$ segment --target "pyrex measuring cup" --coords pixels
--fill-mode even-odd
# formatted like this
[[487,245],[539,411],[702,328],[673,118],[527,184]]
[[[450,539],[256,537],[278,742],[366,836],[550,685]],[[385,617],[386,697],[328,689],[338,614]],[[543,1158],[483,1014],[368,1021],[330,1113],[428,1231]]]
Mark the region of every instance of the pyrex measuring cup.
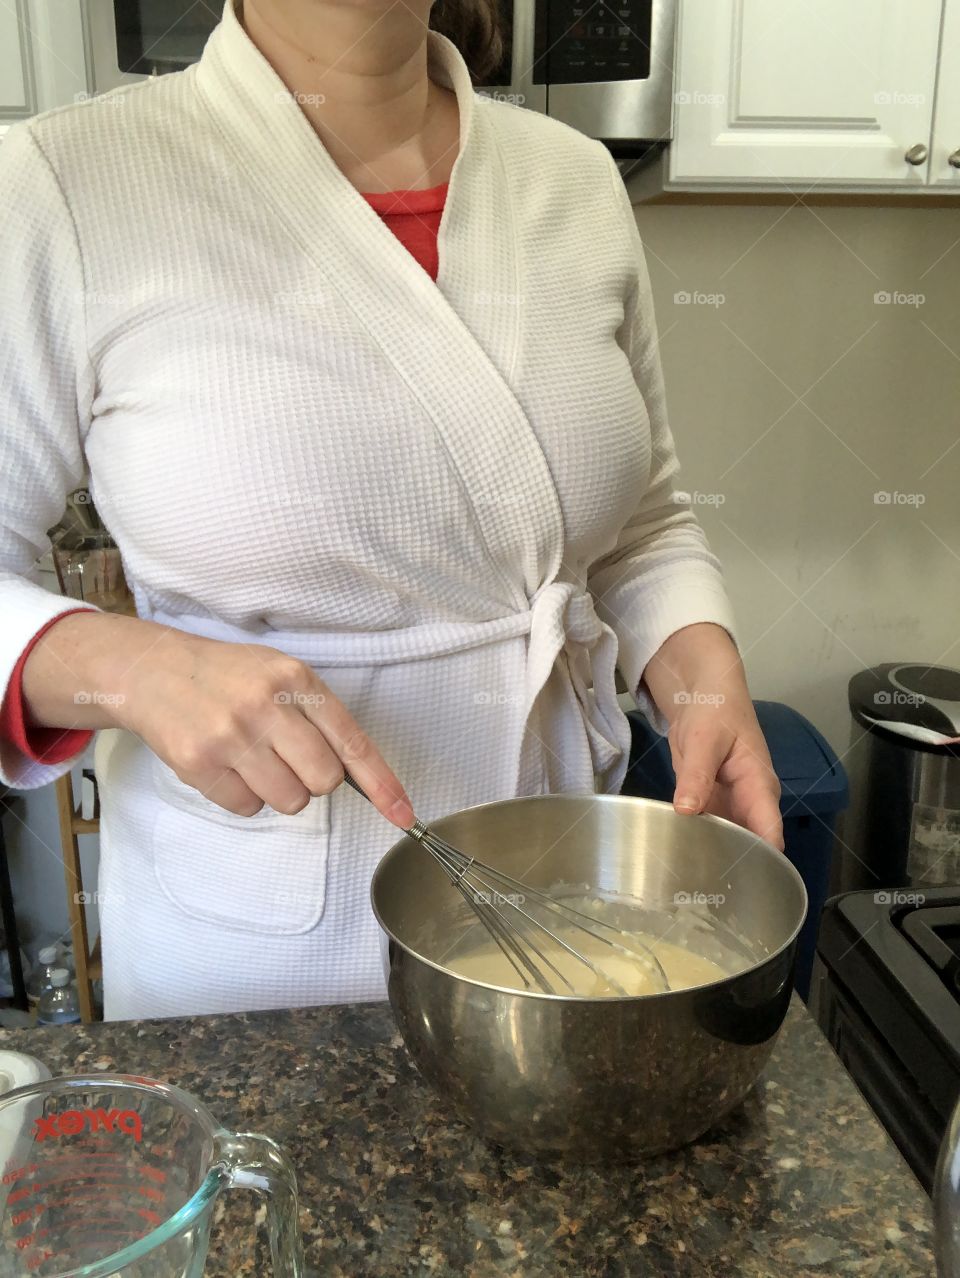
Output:
[[266,1195],[274,1278],[304,1278],[294,1170],[279,1146],[265,1136],[227,1132],[195,1098],[171,1085],[140,1077],[106,1073],[93,1076],[56,1078],[0,1095],[0,1278],[117,1278],[198,1278],[203,1274],[213,1205],[221,1190],[233,1186],[252,1188]]

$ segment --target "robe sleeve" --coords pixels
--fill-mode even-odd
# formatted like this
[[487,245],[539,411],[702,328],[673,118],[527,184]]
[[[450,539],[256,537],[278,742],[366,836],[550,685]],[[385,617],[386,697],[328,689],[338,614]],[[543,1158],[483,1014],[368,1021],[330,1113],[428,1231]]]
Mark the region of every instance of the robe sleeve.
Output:
[[645,256],[630,200],[613,158],[609,159],[615,197],[632,249],[636,272],[617,339],[628,357],[649,416],[652,454],[648,486],[613,548],[591,566],[586,580],[601,619],[611,626],[618,638],[620,671],[646,717],[663,734],[668,723],[640,682],[646,665],[665,640],[676,631],[693,623],[712,622],[723,626],[736,644],[733,613],[719,564],[688,502],[675,486],[679,466],[666,412],[665,396],[651,286]]
[[[93,607],[48,591],[40,582],[37,563],[49,544],[46,532],[63,514],[67,494],[84,482],[82,431],[89,422],[94,382],[85,344],[83,271],[75,227],[55,174],[25,121],[12,127],[0,147],[0,480],[0,694],[4,695],[22,652],[41,627],[64,612]],[[0,741],[0,782],[18,789],[35,789],[67,772],[82,752],[84,739],[77,737],[77,751],[53,764],[32,759],[9,741]]]

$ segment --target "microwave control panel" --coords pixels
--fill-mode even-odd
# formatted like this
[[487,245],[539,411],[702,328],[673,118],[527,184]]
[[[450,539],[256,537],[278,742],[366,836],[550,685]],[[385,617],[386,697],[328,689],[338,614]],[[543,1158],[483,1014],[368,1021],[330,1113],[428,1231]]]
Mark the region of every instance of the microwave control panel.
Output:
[[601,0],[600,4],[588,0],[547,0],[537,8],[540,29],[537,49],[545,51],[538,58],[534,81],[551,84],[601,82],[649,78],[651,67],[652,0]]

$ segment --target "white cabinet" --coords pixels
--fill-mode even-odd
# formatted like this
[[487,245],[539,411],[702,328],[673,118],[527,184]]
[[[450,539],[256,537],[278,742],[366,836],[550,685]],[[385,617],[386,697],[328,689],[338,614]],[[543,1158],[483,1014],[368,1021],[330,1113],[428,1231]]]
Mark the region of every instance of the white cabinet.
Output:
[[939,189],[950,188],[960,192],[960,0],[948,0],[945,6],[941,47],[940,72],[935,107],[930,163],[930,181]]
[[0,137],[13,122],[53,107],[73,102],[88,89],[84,51],[85,45],[80,0],[4,0],[0,5]]
[[940,182],[960,187],[960,171],[947,164],[947,155],[960,148],[960,0],[680,0],[673,142],[668,152],[668,184],[691,188],[796,190],[847,188],[925,190]]
[[19,15],[22,5],[19,1],[12,6],[0,6],[0,118],[7,119],[29,113],[34,97],[32,77],[32,64],[29,54],[29,48],[21,44],[22,32]]

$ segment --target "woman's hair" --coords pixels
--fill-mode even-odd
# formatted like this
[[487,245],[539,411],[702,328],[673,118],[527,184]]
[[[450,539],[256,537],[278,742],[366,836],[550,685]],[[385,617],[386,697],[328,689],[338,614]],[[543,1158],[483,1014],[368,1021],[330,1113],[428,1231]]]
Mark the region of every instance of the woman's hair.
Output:
[[484,85],[500,64],[504,54],[504,42],[498,0],[436,0],[430,12],[429,27],[449,38],[457,47],[465,61],[475,85]]

